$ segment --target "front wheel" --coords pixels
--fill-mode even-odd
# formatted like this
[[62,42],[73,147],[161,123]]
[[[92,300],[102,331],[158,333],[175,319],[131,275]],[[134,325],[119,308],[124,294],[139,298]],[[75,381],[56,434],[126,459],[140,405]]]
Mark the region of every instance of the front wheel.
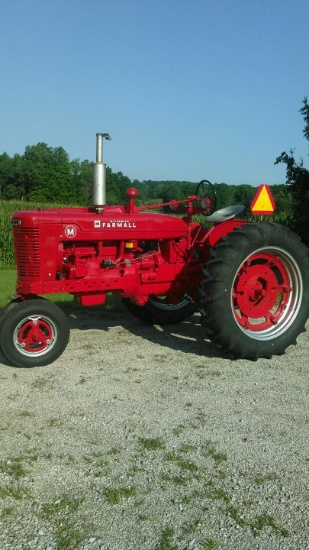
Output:
[[265,223],[245,224],[230,233],[212,250],[211,259],[204,267],[201,288],[201,321],[211,341],[218,344],[235,357],[246,358],[255,360],[262,356],[268,358],[276,354],[282,354],[289,345],[296,344],[296,338],[303,330],[309,314],[309,267],[308,250],[297,235],[283,226]]
[[3,354],[10,363],[18,367],[28,367],[43,366],[51,363],[57,359],[63,352],[67,345],[69,338],[69,324],[66,315],[55,304],[43,299],[30,299],[16,304],[7,312],[1,324],[0,337],[0,347]]
[[[1,328],[4,322],[5,318],[10,311],[18,305],[21,301],[21,299],[20,298],[16,298],[12,300],[1,309],[0,314],[0,331],[1,333]],[[0,346],[0,351],[1,349],[1,344]]]
[[141,321],[146,324],[159,324],[163,325],[168,324],[176,324],[181,322],[195,313],[198,309],[198,305],[190,296],[186,295],[173,300],[168,296],[152,296],[144,306],[140,306],[131,302],[128,298],[121,300],[130,313]]

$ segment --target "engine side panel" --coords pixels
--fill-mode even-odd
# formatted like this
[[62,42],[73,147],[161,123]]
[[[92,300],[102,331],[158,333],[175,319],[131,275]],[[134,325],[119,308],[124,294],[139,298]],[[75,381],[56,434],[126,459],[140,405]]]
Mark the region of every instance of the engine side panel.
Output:
[[[108,207],[106,215],[93,212],[89,209],[75,209],[26,211],[16,212],[12,220],[18,279],[17,290],[19,294],[38,294],[64,292],[83,294],[98,292],[119,291],[122,295],[145,294],[152,292],[167,292],[172,282],[183,271],[187,247],[187,225],[182,219],[158,214],[140,213],[128,214],[117,208]],[[138,289],[145,286],[149,287],[147,291]]]

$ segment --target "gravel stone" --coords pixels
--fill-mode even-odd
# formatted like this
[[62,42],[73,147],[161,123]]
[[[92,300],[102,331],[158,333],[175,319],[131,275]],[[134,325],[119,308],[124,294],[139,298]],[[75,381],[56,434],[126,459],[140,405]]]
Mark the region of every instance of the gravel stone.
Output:
[[0,549],[76,550],[203,550],[207,548],[234,550],[300,550],[309,548],[308,461],[308,333],[301,333],[297,346],[291,346],[283,356],[253,361],[230,359],[206,339],[197,314],[178,326],[156,327],[143,326],[119,305],[112,311],[90,307],[71,317],[71,336],[66,352],[54,363],[46,367],[27,369],[12,368],[0,357]]

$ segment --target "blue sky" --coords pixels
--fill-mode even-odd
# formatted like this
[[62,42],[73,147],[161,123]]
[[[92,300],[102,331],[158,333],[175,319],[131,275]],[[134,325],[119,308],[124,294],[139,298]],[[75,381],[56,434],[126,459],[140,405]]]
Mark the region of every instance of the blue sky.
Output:
[[295,147],[295,158],[302,158],[308,167],[308,143],[303,136],[304,123],[299,110],[304,96],[309,95],[309,0],[0,0],[0,153],[23,154],[25,147],[42,141],[53,147],[62,146],[72,158],[95,160],[95,132],[109,132],[112,142],[104,142],[104,160],[115,172],[121,171],[133,180],[186,180],[196,182],[204,178],[220,183],[257,185],[283,183],[285,179],[285,165],[274,166],[275,159],[283,151]]

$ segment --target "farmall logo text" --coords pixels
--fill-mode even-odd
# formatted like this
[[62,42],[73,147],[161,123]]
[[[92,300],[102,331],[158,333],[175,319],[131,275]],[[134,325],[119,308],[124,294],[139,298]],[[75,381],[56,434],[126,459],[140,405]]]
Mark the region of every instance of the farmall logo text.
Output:
[[95,220],[94,223],[94,227],[96,228],[109,229],[115,229],[119,228],[120,229],[127,229],[136,228],[136,224],[133,222],[126,220],[119,220],[107,221],[107,222],[99,220]]

